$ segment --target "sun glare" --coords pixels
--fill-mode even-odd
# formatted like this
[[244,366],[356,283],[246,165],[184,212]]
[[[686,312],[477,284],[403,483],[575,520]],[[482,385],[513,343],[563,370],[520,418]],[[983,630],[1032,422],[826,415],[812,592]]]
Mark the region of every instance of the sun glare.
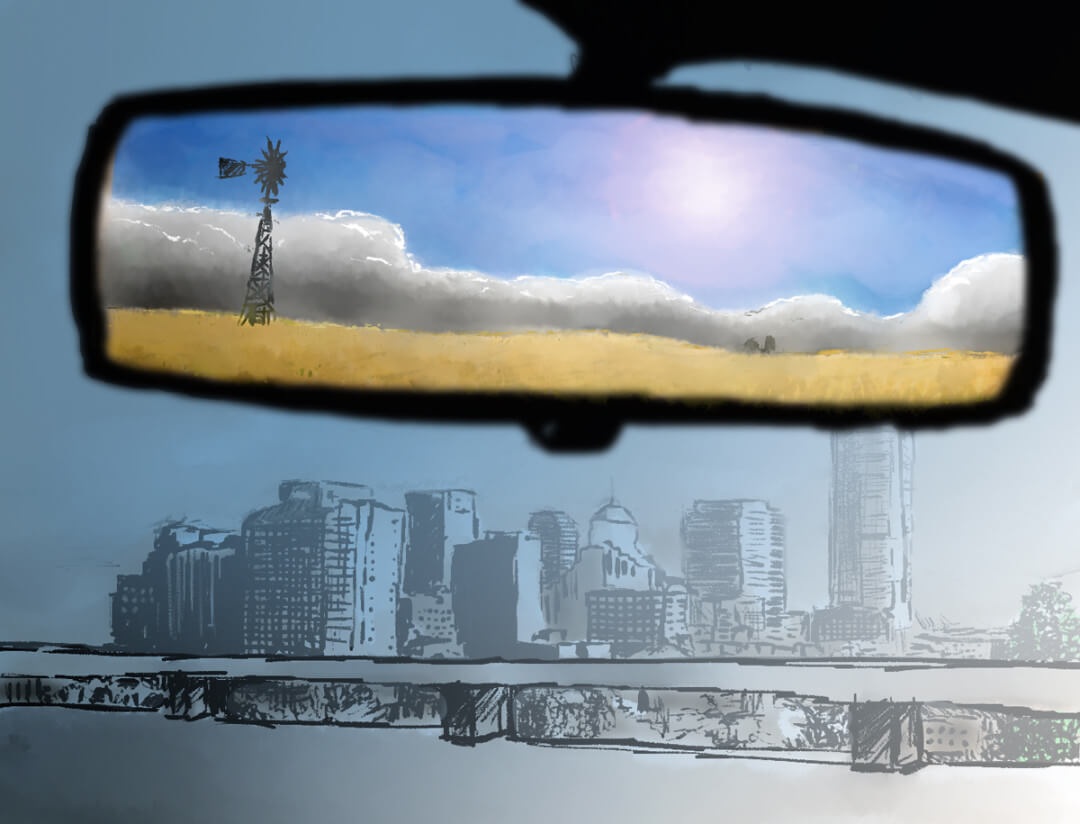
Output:
[[736,153],[698,139],[689,139],[678,144],[665,145],[661,147],[648,179],[648,186],[660,199],[662,208],[674,219],[689,228],[729,232],[750,201],[750,189],[747,184],[747,170],[734,160]]

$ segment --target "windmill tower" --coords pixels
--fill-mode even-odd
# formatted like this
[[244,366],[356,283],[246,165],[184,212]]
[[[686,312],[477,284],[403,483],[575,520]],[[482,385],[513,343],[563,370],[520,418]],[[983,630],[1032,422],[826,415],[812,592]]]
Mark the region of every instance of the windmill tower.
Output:
[[239,316],[239,324],[262,325],[269,324],[274,313],[272,250],[272,218],[270,204],[279,202],[276,195],[285,178],[285,152],[280,151],[280,139],[275,146],[268,136],[266,148],[262,150],[262,159],[252,162],[219,157],[219,179],[243,176],[249,165],[255,169],[255,182],[261,185],[263,196],[260,200],[264,205],[257,231],[254,250],[244,303]]

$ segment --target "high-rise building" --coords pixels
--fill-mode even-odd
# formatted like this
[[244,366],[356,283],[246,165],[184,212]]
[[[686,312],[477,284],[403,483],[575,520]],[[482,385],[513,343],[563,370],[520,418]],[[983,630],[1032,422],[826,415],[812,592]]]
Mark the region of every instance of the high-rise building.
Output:
[[239,619],[242,591],[241,569],[236,554],[241,544],[237,535],[226,530],[213,529],[197,523],[175,520],[162,523],[155,529],[153,547],[143,562],[141,575],[119,575],[117,589],[112,598],[113,637],[118,644],[133,651],[190,653],[240,652]]
[[142,577],[151,594],[149,605],[149,634],[152,641],[150,649],[167,652],[173,644],[170,634],[170,622],[168,592],[168,558],[183,546],[183,542],[197,541],[198,533],[197,528],[182,521],[171,521],[161,524],[155,531],[153,546],[143,563]]
[[578,551],[576,563],[562,573],[557,583],[544,588],[543,597],[544,616],[549,627],[565,630],[568,640],[585,641],[588,634],[587,594],[595,590],[620,589],[643,591],[660,590],[660,569],[639,545],[637,524],[631,513],[613,499],[596,512],[590,521],[589,544]]
[[716,601],[738,598],[742,588],[741,547],[739,537],[739,514],[742,508],[737,501],[694,501],[692,509],[684,514],[681,527],[683,547],[683,574],[688,584],[705,600]]
[[653,563],[638,543],[639,531],[637,521],[630,512],[612,497],[607,505],[603,506],[590,518],[589,531],[589,546],[596,547],[614,548],[631,557],[639,559],[642,563]]
[[116,644],[131,651],[152,651],[155,645],[154,631],[156,616],[156,600],[154,590],[143,574],[122,574],[117,577],[117,591],[111,595],[112,617],[111,627],[112,635]]
[[689,640],[687,621],[688,598],[685,586],[674,584],[662,590],[614,589],[601,589],[588,592],[586,598],[587,625],[586,640],[608,642],[618,645],[634,645],[656,647],[665,642],[674,645],[686,644]]
[[912,624],[911,582],[912,486],[914,447],[912,434],[886,428],[834,433],[832,437],[832,481],[830,493],[829,560],[830,601],[831,607],[856,607],[883,611],[892,629],[906,629]]
[[397,654],[397,596],[400,585],[400,562],[405,533],[405,513],[375,502],[371,487],[335,482],[286,481],[279,486],[279,503],[252,513],[245,519],[242,530],[247,576],[243,629],[245,651],[251,654],[278,655],[321,655],[325,654],[390,655]]
[[785,544],[785,523],[780,511],[763,500],[735,499],[731,500],[698,500],[684,515],[682,523],[683,571],[687,584],[705,601],[730,601],[743,597],[758,599],[763,605],[763,618],[767,627],[779,627],[786,608]]
[[682,647],[688,647],[692,644],[689,626],[689,596],[686,586],[676,579],[668,579],[664,582],[664,623],[663,638],[667,643]]
[[452,557],[455,545],[468,543],[479,539],[479,521],[477,513],[475,492],[466,490],[409,491],[405,497],[408,516],[408,544],[405,557],[404,590],[410,594],[431,594],[441,586],[451,586]]
[[558,581],[561,574],[575,563],[578,553],[579,535],[576,523],[569,515],[561,511],[545,510],[532,513],[528,523],[528,531],[538,536],[541,543],[541,585],[545,588],[555,585]]
[[242,530],[248,575],[243,624],[245,653],[267,655],[322,655],[325,646],[327,629],[327,599],[325,543],[326,518],[322,505],[322,489],[317,482],[286,481],[279,485],[279,503],[253,512],[244,519]]
[[197,524],[175,524],[170,527],[178,545],[165,559],[166,595],[169,651],[194,654],[239,653],[243,651],[242,629],[243,580],[240,536],[228,531],[209,529]]
[[[345,498],[339,493],[327,508],[325,553],[326,563],[327,625],[325,655],[344,655],[395,656],[398,652],[397,609],[400,592],[402,551],[405,543],[406,519],[404,511],[386,506],[370,498]],[[360,488],[363,493],[371,494],[367,488]]]
[[466,656],[476,658],[513,657],[521,644],[529,644],[545,628],[540,602],[540,540],[534,535],[509,532],[488,532],[483,539],[456,546],[453,554],[452,597],[457,634]]

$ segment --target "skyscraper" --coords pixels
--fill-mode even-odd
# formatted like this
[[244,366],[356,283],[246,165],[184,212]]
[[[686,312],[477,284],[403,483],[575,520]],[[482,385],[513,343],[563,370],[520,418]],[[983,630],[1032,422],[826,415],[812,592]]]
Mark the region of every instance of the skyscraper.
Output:
[[245,519],[242,531],[247,569],[247,586],[243,619],[245,651],[252,654],[285,655],[356,654],[363,655],[396,655],[396,610],[401,552],[405,531],[405,512],[375,502],[370,487],[336,482],[286,481],[279,486],[279,504],[258,510]]
[[243,651],[241,631],[242,625],[243,583],[240,552],[242,544],[239,536],[231,532],[178,523],[170,528],[179,546],[165,560],[168,633],[167,650],[185,653],[238,653]]
[[589,546],[614,548],[644,563],[651,561],[638,543],[638,525],[633,515],[612,497],[608,504],[600,508],[590,519],[589,532]]
[[562,572],[572,567],[577,558],[579,538],[577,526],[573,519],[565,512],[552,510],[545,510],[532,513],[528,525],[528,531],[538,536],[541,543],[541,585],[545,588],[556,585]]
[[467,657],[514,657],[521,643],[528,644],[545,627],[540,601],[540,542],[535,535],[515,533],[487,532],[483,539],[456,546],[453,560],[452,593],[458,638]]
[[279,485],[279,503],[253,512],[244,519],[242,530],[248,577],[243,618],[244,651],[250,654],[279,655],[323,655],[327,630],[327,601],[335,596],[333,590],[328,590],[325,546],[326,514],[322,504],[323,490],[317,482],[286,481]]
[[144,561],[141,575],[119,575],[117,591],[113,596],[113,635],[118,644],[130,650],[182,653],[233,653],[242,651],[240,621],[243,592],[242,562],[238,552],[242,546],[240,538],[232,532],[182,520],[169,520],[155,528],[152,550]]
[[732,500],[697,500],[684,516],[682,524],[683,568],[686,581],[702,598],[713,602],[734,600],[743,597],[757,599],[763,606],[763,620],[766,628],[779,628],[786,608],[785,547],[785,523],[780,511],[763,500],[736,499]]
[[475,493],[468,490],[411,491],[405,495],[408,518],[408,545],[405,562],[404,589],[408,594],[433,593],[439,586],[450,586],[453,549],[454,545],[469,543],[479,538],[479,521],[476,509]]
[[[662,573],[652,558],[638,542],[638,526],[632,514],[612,498],[591,517],[588,531],[589,543],[578,551],[575,563],[561,574],[557,582],[544,589],[544,615],[550,627],[563,629],[570,640],[586,640],[588,636],[588,597],[590,592],[615,589],[641,591],[656,591],[660,595]],[[616,600],[595,600],[597,608],[601,610],[616,604]]]
[[[392,656],[398,653],[397,622],[397,605],[400,592],[402,551],[405,543],[405,511],[383,505],[369,497],[349,499],[338,495],[327,508],[325,545],[327,608],[326,654]],[[362,488],[369,496],[371,490]]]
[[129,650],[147,652],[155,648],[156,599],[154,590],[147,578],[141,574],[122,574],[117,577],[117,591],[111,595],[111,607],[112,615],[111,630],[115,643]]
[[912,435],[889,428],[833,433],[832,438],[832,480],[830,493],[829,568],[831,607],[859,607],[883,611],[893,629],[904,629],[912,624],[911,584],[912,482],[914,447]]

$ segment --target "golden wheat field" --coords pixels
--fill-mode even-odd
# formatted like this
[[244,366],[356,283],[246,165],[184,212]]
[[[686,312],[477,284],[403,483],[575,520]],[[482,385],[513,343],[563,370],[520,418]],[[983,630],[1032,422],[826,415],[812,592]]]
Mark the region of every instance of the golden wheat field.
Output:
[[591,331],[516,333],[428,333],[277,319],[267,327],[238,326],[236,315],[205,312],[109,309],[106,353],[115,363],[139,369],[170,372],[216,380],[373,389],[451,391],[530,391],[548,393],[629,393],[665,398],[729,399],[755,402],[842,405],[869,403],[935,404],[972,402],[997,396],[1015,359],[1001,354],[946,351],[888,354],[833,351],[814,354],[744,354],[655,336]]

